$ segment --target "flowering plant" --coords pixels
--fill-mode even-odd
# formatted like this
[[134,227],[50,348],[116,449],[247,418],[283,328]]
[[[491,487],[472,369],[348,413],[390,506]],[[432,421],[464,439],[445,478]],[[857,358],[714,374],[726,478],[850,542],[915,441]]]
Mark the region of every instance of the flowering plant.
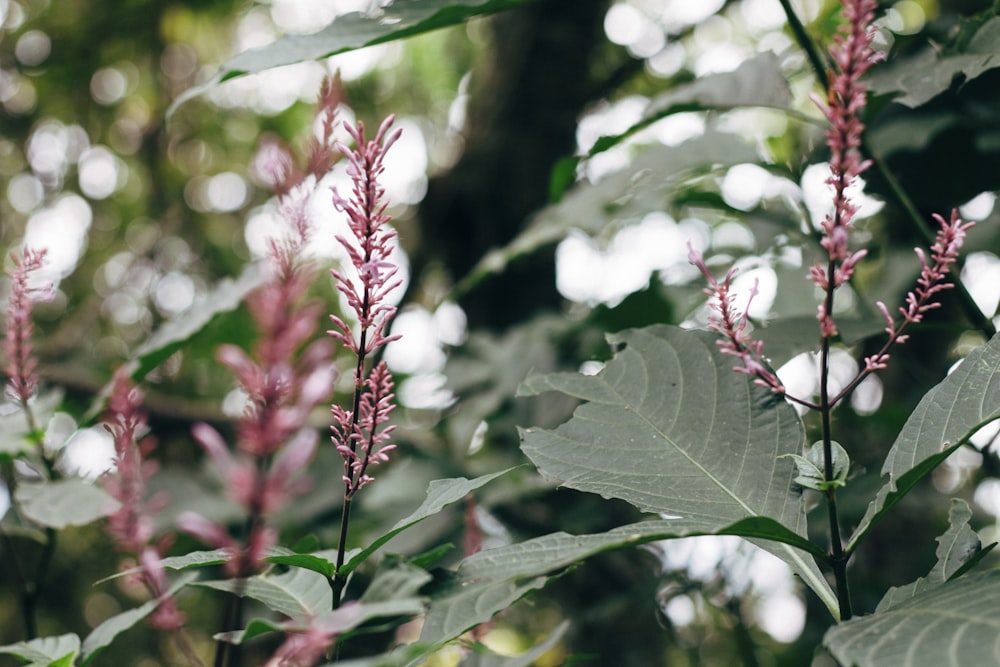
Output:
[[[0,632],[12,635],[0,651],[33,665],[146,664],[391,667],[571,664],[593,653],[600,664],[802,664],[811,659],[876,667],[991,663],[997,572],[979,566],[994,546],[959,491],[938,527],[924,497],[918,528],[940,532],[935,560],[918,558],[918,543],[884,547],[880,531],[894,523],[920,535],[903,512],[924,487],[958,489],[963,475],[990,489],[993,459],[984,427],[1000,419],[1000,342],[972,297],[963,255],[985,246],[972,204],[938,214],[969,197],[938,197],[925,215],[908,200],[879,151],[900,134],[883,130],[887,92],[912,93],[985,67],[998,23],[982,16],[936,58],[931,85],[874,69],[896,58],[886,26],[910,20],[915,6],[882,7],[874,0],[842,0],[841,24],[825,57],[811,43],[827,16],[803,27],[790,2],[780,1],[789,29],[814,67],[810,75],[788,53],[755,55],[734,71],[677,77],[628,130],[584,147],[590,116],[578,128],[583,155],[558,163],[548,203],[513,241],[492,236],[496,230],[393,205],[387,177],[418,124],[388,116],[372,133],[346,109],[342,82],[323,81],[305,154],[269,134],[260,141],[251,171],[270,199],[248,206],[247,245],[222,238],[235,220],[226,175],[191,178],[184,199],[218,227],[198,230],[193,248],[247,250],[257,256],[239,278],[204,291],[207,277],[170,269],[155,285],[156,317],[129,319],[139,335],[103,335],[94,348],[126,355],[88,385],[61,366],[67,345],[52,329],[69,302],[66,256],[33,244],[41,217],[0,231],[20,244],[8,260],[0,437],[2,584],[12,603],[0,606]],[[451,103],[449,119],[516,116],[516,135],[468,131],[469,156],[503,153],[485,169],[487,188],[470,197],[461,186],[484,175],[460,161],[452,180],[431,176],[427,200],[463,217],[487,208],[497,228],[527,213],[516,206],[543,178],[511,196],[508,187],[545,158],[534,152],[552,130],[543,98],[575,81],[552,78],[513,105]],[[511,292],[496,318],[482,318],[483,286],[515,275],[524,256],[570,234],[572,225],[599,236],[623,230],[606,245],[629,247],[628,267],[594,252],[586,269],[607,303],[583,303],[498,330],[525,295]],[[290,35],[225,66],[220,80],[300,56],[356,48],[358,34],[394,40],[523,2],[412,1],[347,15],[314,35]],[[102,259],[92,285],[107,300],[147,289],[138,266],[147,251],[174,267],[196,255],[177,244],[147,249],[140,223],[128,223],[129,252]],[[694,110],[705,126],[699,137],[609,157],[628,166],[608,175],[597,158],[675,114]],[[803,140],[752,146],[732,132],[744,107],[774,108]],[[888,253],[896,211],[864,219],[860,192],[868,186],[927,236],[906,261]],[[823,164],[829,211],[805,216],[807,179],[790,154]],[[608,33],[623,41],[622,16],[644,26],[634,56],[656,42],[634,5],[620,2],[606,15]],[[8,184],[8,200],[26,209],[36,180],[47,199],[66,174],[38,174]],[[455,347],[404,363],[414,321]],[[618,303],[606,298],[610,275],[635,271],[662,274]],[[443,335],[441,298],[468,306],[469,337]],[[87,472],[73,457],[87,438],[106,444],[111,457],[101,470]],[[740,23],[722,8],[690,37],[697,44]],[[798,82],[825,90],[805,112],[795,106],[787,75],[794,68]],[[692,544],[727,545],[741,545],[719,561],[678,556]],[[33,70],[0,93],[2,109],[21,103]],[[894,555],[893,582],[871,582],[871,561]],[[95,589],[74,590],[69,570],[101,569]],[[464,272],[478,253],[487,253],[468,276],[446,275],[439,264],[459,254]],[[784,575],[779,613],[757,575]],[[192,308],[168,315],[171,297],[190,278]],[[936,361],[962,357],[947,374],[924,359],[941,340],[951,341]],[[40,37],[26,34],[13,55],[28,64]],[[208,153],[170,133],[171,155]],[[755,203],[735,186],[748,175],[763,183]],[[545,123],[521,122],[524,100],[542,107]],[[95,217],[93,235],[109,234],[116,216]],[[125,145],[129,118],[116,119],[115,146]],[[24,153],[40,171],[43,136]],[[0,2],[0,32],[20,15]],[[554,287],[536,278],[519,288],[530,295]],[[650,73],[671,65],[666,53],[646,60]],[[80,157],[80,190],[97,200]],[[321,246],[339,257],[326,280]],[[8,173],[7,144],[0,140],[0,179]],[[632,596],[657,610],[620,609]],[[164,76],[184,68],[166,51]],[[106,70],[91,85],[107,101]],[[974,307],[963,330],[955,304]],[[954,454],[984,461],[973,474]],[[411,274],[403,266],[401,244],[414,253]],[[627,241],[638,227],[657,243]],[[63,611],[84,597],[80,619]],[[244,137],[236,114],[226,133]],[[808,611],[808,632],[790,629]],[[773,303],[766,280],[780,275]],[[266,122],[278,129],[298,111]],[[426,390],[446,376],[448,391]],[[445,236],[449,250],[427,251]],[[609,78],[634,76],[631,64]]]

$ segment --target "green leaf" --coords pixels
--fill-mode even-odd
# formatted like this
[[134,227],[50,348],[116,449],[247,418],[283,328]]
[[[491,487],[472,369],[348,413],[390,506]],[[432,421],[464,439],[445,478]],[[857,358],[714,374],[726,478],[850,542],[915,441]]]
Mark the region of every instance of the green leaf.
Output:
[[0,647],[0,654],[12,655],[28,663],[29,667],[70,667],[74,664],[76,657],[80,650],[80,638],[75,634],[65,634],[60,636],[41,638]]
[[825,635],[824,644],[844,667],[963,667],[1000,664],[1000,644],[996,641],[1000,630],[1000,620],[996,613],[996,601],[1000,595],[1000,570],[961,577],[922,593],[883,612],[851,620],[833,627]]
[[298,554],[294,553],[269,555],[266,560],[271,563],[305,569],[322,575],[328,578],[333,577],[336,571],[336,550],[330,550],[311,554]]
[[225,591],[243,597],[248,597],[256,600],[273,610],[291,617],[319,614],[331,608],[332,594],[328,579],[320,574],[301,568],[294,568],[285,573],[260,575],[242,579],[230,579],[198,582],[194,585]]
[[281,623],[266,619],[252,619],[245,630],[217,634],[214,639],[238,645],[261,635],[273,632],[303,631],[311,625],[318,625],[340,636],[349,636],[351,632],[363,624],[376,618],[409,617],[422,613],[424,606],[421,600],[413,598],[376,602],[349,602],[337,610],[328,609],[312,614],[301,615]]
[[459,667],[531,667],[537,659],[556,646],[569,629],[569,622],[563,622],[543,641],[519,656],[503,656],[491,653],[479,653],[474,650],[461,662]]
[[[802,451],[805,432],[792,406],[732,370],[733,359],[718,352],[715,335],[660,325],[609,336],[610,345],[621,349],[596,377],[565,373],[530,377],[524,384],[521,396],[555,390],[587,402],[576,409],[573,418],[553,431],[530,429],[522,432],[522,449],[545,476],[572,488],[630,502],[642,510],[683,518],[691,529],[711,532],[749,517],[768,517],[804,538],[806,534],[806,516],[800,493],[793,486],[794,466],[777,458]],[[786,543],[760,542],[760,546],[786,561],[821,598],[835,616],[836,600],[813,560]]]
[[[129,629],[152,613],[158,605],[158,600],[150,600],[139,607],[116,615],[104,621],[91,632],[83,642],[82,646],[80,666],[84,667],[88,664],[121,633]],[[194,581],[198,575],[194,573],[188,573],[178,578],[169,589],[167,595],[174,596],[185,586]]]
[[581,183],[565,194],[558,203],[548,206],[537,214],[522,233],[506,246],[488,253],[456,287],[456,293],[464,293],[489,276],[502,272],[510,262],[563,239],[573,228],[595,234],[640,221],[647,213],[667,209],[680,181],[699,171],[708,171],[715,167],[758,161],[757,151],[740,136],[711,131],[676,146],[659,145],[646,148],[638,153],[627,168],[609,175],[595,184]]
[[821,491],[846,485],[850,464],[849,454],[837,441],[831,441],[831,452],[833,479],[828,482],[825,478],[825,460],[823,442],[818,440],[807,451],[806,456],[791,454],[783,455],[778,458],[791,458],[796,464],[799,473],[794,482],[806,488]]
[[56,529],[62,529],[68,526],[80,526],[88,524],[114,512],[120,507],[120,503],[106,492],[103,488],[79,478],[69,478],[61,480],[18,485],[14,495],[17,503],[25,517],[43,526]]
[[881,470],[882,476],[889,476],[869,506],[846,547],[851,551],[880,519],[917,483],[958,447],[969,440],[983,425],[1000,418],[1000,336],[994,336],[989,342],[977,348],[944,380],[927,392],[908,419],[889,452]]
[[[37,450],[37,446],[33,443],[24,412],[19,408],[15,408],[0,415],[0,458],[10,457],[14,458]],[[62,390],[54,390],[37,395],[29,400],[29,405],[38,423],[47,423],[61,404],[63,396]]]
[[607,551],[635,546],[661,540],[709,534],[738,536],[757,539],[786,541],[823,558],[822,550],[772,519],[764,517],[748,517],[727,525],[719,525],[706,530],[704,520],[668,519],[646,521],[619,527],[604,533],[578,536],[560,532],[476,553],[462,562],[453,580],[433,593],[420,641],[432,646],[438,646],[454,639],[474,627],[487,621],[532,591],[543,587],[551,578],[593,556]]
[[413,513],[397,522],[388,532],[376,539],[366,548],[346,562],[340,572],[341,576],[346,576],[378,549],[393,537],[410,527],[441,511],[444,507],[464,499],[468,494],[512,470],[512,467],[502,471],[481,476],[471,480],[464,478],[455,478],[435,480],[430,483],[425,500]]
[[937,562],[928,575],[906,585],[892,588],[883,596],[876,609],[876,613],[885,612],[960,575],[967,570],[970,563],[978,562],[995,544],[984,550],[978,536],[967,524],[973,515],[965,500],[954,498],[949,514],[949,528],[945,533],[937,538],[938,546],[936,552]]
[[[181,556],[165,557],[160,562],[163,567],[174,571],[219,565],[223,564],[229,560],[229,552],[223,548],[209,551],[195,551]],[[137,566],[117,572],[95,582],[95,585],[103,583],[136,573],[141,571],[141,567]]]
[[877,94],[901,93],[893,101],[912,108],[922,106],[938,95],[950,89],[957,79],[963,83],[973,80],[984,73],[1000,66],[1000,17],[993,17],[982,25],[972,37],[963,52],[940,56],[936,49],[928,48],[911,58],[893,59],[892,64],[875,69],[869,79],[869,88]]
[[791,93],[787,82],[781,70],[780,61],[775,54],[768,52],[742,62],[736,70],[699,77],[688,83],[672,87],[668,92],[651,100],[639,121],[623,133],[600,137],[589,152],[589,158],[613,147],[642,129],[672,114],[684,112],[712,110],[725,110],[743,107],[766,107],[786,110],[791,102]]
[[225,62],[209,81],[186,91],[176,99],[167,112],[168,119],[181,104],[232,78],[290,64],[319,59],[368,46],[394,41],[461,23],[478,16],[484,16],[529,3],[536,0],[397,0],[389,6],[373,13],[353,12],[340,15],[331,23],[315,33],[302,35],[288,35],[268,45],[243,52]]
[[380,563],[374,577],[361,598],[361,602],[379,602],[403,598],[415,598],[422,587],[431,581],[432,577],[426,570],[403,561],[399,556],[389,555]]
[[432,647],[438,647],[457,638],[469,630],[488,621],[498,612],[508,608],[530,592],[544,586],[550,578],[542,576],[533,579],[516,581],[508,579],[498,581],[478,582],[456,581],[442,590],[437,599],[433,599],[424,620],[419,642]]

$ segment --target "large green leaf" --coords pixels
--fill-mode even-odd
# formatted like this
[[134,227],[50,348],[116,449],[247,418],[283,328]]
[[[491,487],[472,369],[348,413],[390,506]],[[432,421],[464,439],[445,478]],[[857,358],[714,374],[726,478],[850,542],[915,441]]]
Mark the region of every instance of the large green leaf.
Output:
[[881,473],[888,478],[869,506],[848,544],[851,551],[874,525],[917,483],[959,446],[963,444],[985,424],[1000,418],[1000,336],[994,336],[992,340],[971,352],[954,371],[925,395],[910,416],[886,457]]
[[884,612],[851,620],[831,628],[825,636],[824,643],[838,661],[846,667],[963,667],[1000,664],[1000,617],[996,613],[996,602],[1000,597],[1000,570],[964,576],[920,594]]
[[890,64],[874,70],[869,80],[870,89],[877,94],[897,93],[896,102],[912,108],[922,106],[938,95],[950,89],[956,81],[966,82],[975,79],[987,71],[1000,67],[1000,17],[993,17],[980,26],[961,52],[941,56],[936,48],[928,48],[910,59],[893,59]]
[[208,82],[190,89],[177,98],[168,111],[168,117],[184,102],[203,93],[222,82],[240,76],[305,61],[316,60],[356,49],[406,38],[464,22],[472,18],[491,14],[535,1],[531,0],[397,0],[390,5],[374,12],[351,12],[336,17],[334,21],[315,33],[300,35],[288,35],[268,45],[243,52],[226,61]]
[[[682,518],[690,529],[711,532],[750,517],[767,517],[803,538],[806,534],[806,519],[801,494],[793,482],[796,474],[794,463],[779,456],[802,453],[805,439],[803,425],[790,405],[733,370],[734,359],[719,353],[715,335],[660,325],[608,337],[613,347],[623,347],[598,375],[559,374],[529,378],[522,389],[523,396],[553,390],[587,401],[576,410],[572,419],[553,431],[529,429],[522,432],[523,450],[545,476],[572,488],[628,501],[643,510]],[[836,614],[834,597],[812,558],[788,544],[763,541],[758,544],[787,562]]]
[[328,579],[321,574],[301,568],[292,568],[287,572],[279,574],[268,574],[255,576],[245,579],[229,579],[198,582],[196,585],[220,590],[259,601],[269,608],[290,617],[298,617],[318,614],[331,608],[332,594]]
[[821,550],[772,519],[765,517],[747,517],[732,523],[721,523],[708,528],[704,519],[666,519],[646,521],[619,527],[603,533],[584,535],[572,535],[560,532],[476,553],[463,561],[453,579],[432,594],[432,598],[420,640],[430,646],[441,645],[458,637],[475,626],[489,621],[492,617],[532,591],[543,587],[551,578],[593,556],[607,551],[633,547],[655,541],[706,534],[731,535],[768,540],[784,540],[822,557]]
[[574,228],[593,234],[638,222],[649,213],[667,209],[680,181],[698,172],[705,172],[715,167],[760,161],[757,151],[740,136],[711,131],[675,146],[659,145],[645,148],[637,154],[628,167],[607,176],[595,184],[581,183],[568,192],[560,201],[541,210],[522,233],[505,247],[489,252],[455,289],[460,292],[470,289],[490,275],[502,272],[510,262],[563,239]]
[[112,513],[120,507],[120,503],[108,494],[103,488],[79,478],[70,478],[62,480],[19,485],[15,492],[15,498],[24,516],[39,524],[51,528],[60,529],[70,526],[80,526],[88,524]]
[[397,617],[408,617],[420,614],[424,608],[421,600],[416,598],[402,598],[378,602],[352,602],[344,605],[337,610],[327,610],[314,615],[306,615],[283,622],[266,619],[252,619],[245,630],[222,633],[215,636],[217,640],[238,645],[264,634],[305,628],[314,623],[339,636],[347,636],[360,625],[376,618]]
[[12,655],[28,663],[28,667],[71,667],[74,663],[76,657],[80,650],[80,638],[74,634],[65,634],[57,637],[46,637],[4,646],[0,646],[0,654]]
[[968,524],[973,512],[963,499],[952,499],[952,506],[949,515],[949,529],[937,539],[938,545],[936,552],[937,562],[929,574],[907,585],[892,588],[884,595],[876,609],[876,614],[887,611],[960,575],[992,549],[995,544],[983,550],[979,537]]

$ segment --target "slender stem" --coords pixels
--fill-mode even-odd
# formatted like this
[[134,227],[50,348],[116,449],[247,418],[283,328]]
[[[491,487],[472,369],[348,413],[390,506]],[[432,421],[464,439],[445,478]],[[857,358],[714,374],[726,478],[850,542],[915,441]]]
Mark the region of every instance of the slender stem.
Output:
[[805,52],[821,86],[825,90],[829,88],[829,83],[827,73],[828,66],[792,7],[789,0],[779,0],[788,20],[789,25],[798,44]]
[[[932,244],[934,240],[934,231],[880,155],[875,151],[865,137],[862,137],[860,149],[865,158],[870,159],[881,177],[884,179],[897,203],[901,206],[925,240]],[[797,42],[806,54],[819,83],[824,90],[829,89],[828,68],[814,42],[793,9],[789,0],[779,0]],[[991,319],[982,313],[962,281],[956,281],[956,287],[962,308],[966,316],[984,335],[988,339],[997,333]]]
[[346,584],[346,578],[340,573],[344,563],[352,498],[345,495],[342,511],[339,541],[338,546],[336,569],[333,580],[331,584],[332,592],[332,608],[335,610],[340,607],[343,591]]
[[25,584],[22,606],[27,634],[29,639],[37,638],[37,608],[43,589],[43,585],[56,548],[57,532],[52,528],[45,528],[46,540],[40,555],[33,580]]
[[[828,513],[830,544],[830,559],[835,581],[841,622],[850,619],[852,614],[849,587],[846,575],[847,556],[844,551],[840,532],[836,493],[836,487],[831,483],[834,479],[831,415],[834,405],[830,402],[829,389],[830,357],[830,336],[823,336],[821,345],[820,394],[819,406],[820,410],[824,459],[824,479],[827,483],[825,494]],[[836,262],[831,259],[828,265],[828,288],[825,295],[825,305],[827,316],[833,313],[834,291],[834,274],[836,270]]]

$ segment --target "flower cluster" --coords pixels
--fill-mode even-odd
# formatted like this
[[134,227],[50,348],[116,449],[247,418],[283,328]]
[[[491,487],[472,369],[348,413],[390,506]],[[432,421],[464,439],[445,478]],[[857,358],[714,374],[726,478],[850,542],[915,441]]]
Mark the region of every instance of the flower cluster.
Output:
[[[832,76],[826,104],[815,100],[831,124],[826,136],[831,155],[829,184],[834,188],[834,211],[823,219],[821,244],[827,255],[826,267],[817,263],[809,269],[809,279],[825,293],[817,314],[826,355],[830,339],[839,333],[832,314],[835,290],[851,279],[858,262],[866,256],[867,250],[849,251],[848,230],[858,210],[847,194],[847,189],[871,163],[861,158],[863,125],[859,117],[866,104],[866,89],[861,77],[883,56],[872,48],[874,33],[872,23],[877,5],[876,0],[842,0],[847,25],[837,37],[830,51],[838,70]],[[939,228],[929,256],[921,248],[914,249],[922,266],[916,289],[908,293],[904,306],[899,308],[901,319],[899,324],[883,302],[876,305],[886,319],[888,339],[878,352],[865,358],[863,369],[834,397],[825,397],[823,405],[786,394],[780,380],[762,364],[763,342],[753,340],[748,330],[747,316],[734,308],[731,284],[734,271],[730,270],[721,283],[715,280],[700,254],[691,249],[688,258],[703,274],[708,284],[705,291],[713,300],[710,307],[717,313],[709,319],[708,328],[722,335],[718,345],[724,354],[737,357],[744,363],[733,370],[753,376],[755,382],[804,406],[816,409],[833,407],[854,390],[867,375],[887,367],[890,347],[907,340],[906,327],[921,321],[926,313],[940,305],[934,300],[939,293],[954,286],[945,279],[955,262],[968,230],[974,223],[962,221],[954,210],[949,222],[935,213]],[[750,295],[751,300],[756,294],[756,284]]]
[[38,287],[32,284],[32,276],[44,266],[47,250],[24,247],[20,254],[12,254],[12,267],[9,271],[10,287],[6,315],[4,350],[7,361],[7,396],[25,408],[35,391],[38,381],[36,372],[37,360],[33,355],[31,339],[34,329],[32,313],[34,302],[51,298],[51,286]]
[[885,369],[889,358],[888,349],[893,344],[905,342],[909,336],[903,332],[911,324],[919,323],[927,312],[940,307],[940,302],[931,300],[940,292],[950,289],[955,286],[945,279],[958,258],[959,251],[964,242],[967,231],[973,226],[975,222],[964,222],[959,218],[957,210],[953,210],[949,222],[937,213],[933,216],[940,226],[931,249],[930,261],[922,248],[914,248],[922,267],[917,282],[917,288],[908,293],[903,305],[898,310],[903,319],[899,325],[884,303],[880,301],[876,304],[887,321],[886,332],[890,338],[879,352],[865,358],[865,369],[871,371]]
[[[701,271],[708,284],[704,291],[712,299],[710,307],[717,313],[709,318],[708,328],[724,336],[716,342],[722,353],[739,358],[742,362],[742,366],[736,366],[733,370],[753,377],[755,384],[765,387],[778,394],[785,394],[785,389],[778,377],[763,364],[763,342],[753,340],[748,329],[749,322],[746,311],[740,313],[734,306],[735,295],[731,291],[731,285],[736,269],[730,269],[721,283],[716,280],[706,265],[702,256],[689,244],[689,261]],[[748,298],[747,309],[757,293],[757,284],[755,283]]]
[[143,398],[141,390],[134,386],[125,372],[119,371],[113,379],[107,414],[103,424],[113,437],[116,465],[100,479],[106,491],[120,503],[120,508],[108,516],[105,528],[118,549],[134,558],[138,564],[138,577],[158,605],[146,621],[152,627],[173,633],[178,646],[192,665],[201,665],[182,629],[187,620],[171,594],[162,558],[171,541],[169,535],[154,541],[154,515],[166,505],[166,497],[161,495],[147,497],[147,483],[158,469],[156,462],[148,458],[156,443],[148,434],[146,418],[141,409]]
[[850,280],[858,262],[868,253],[864,249],[851,253],[848,246],[848,230],[857,212],[857,206],[847,197],[847,191],[857,177],[870,166],[870,161],[861,159],[860,148],[864,126],[859,116],[866,103],[866,86],[860,79],[883,55],[872,48],[874,33],[873,22],[877,0],[845,0],[843,4],[847,24],[837,37],[831,51],[837,70],[832,76],[826,104],[814,99],[830,123],[826,139],[831,152],[830,165],[831,175],[826,181],[834,188],[834,209],[821,223],[823,234],[821,244],[828,254],[827,267],[816,265],[809,271],[809,278],[829,296],[819,304],[817,316],[822,336],[828,338],[838,334],[832,315],[832,292]]
[[261,570],[267,549],[277,541],[276,532],[267,526],[266,518],[309,488],[301,472],[314,454],[318,440],[316,432],[303,428],[311,411],[328,398],[336,378],[331,341],[322,338],[305,345],[316,333],[322,310],[320,304],[305,297],[318,272],[304,254],[314,230],[307,205],[318,180],[329,167],[333,157],[332,126],[340,91],[335,81],[327,79],[322,86],[317,114],[321,125],[321,138],[313,143],[306,172],[298,170],[290,154],[284,148],[265,144],[257,158],[257,169],[276,190],[286,230],[283,236],[269,239],[265,283],[248,297],[247,304],[260,333],[252,355],[234,345],[220,345],[215,357],[234,374],[247,403],[237,425],[237,455],[233,455],[224,438],[209,424],[197,424],[192,433],[223,475],[229,496],[246,510],[248,531],[241,541],[231,536],[226,528],[192,512],[178,517],[181,528],[210,544],[239,554],[226,565],[229,575],[243,577]]
[[338,290],[343,294],[359,325],[358,336],[346,321],[335,315],[330,315],[334,328],[327,333],[356,355],[353,407],[349,410],[333,404],[333,441],[344,460],[345,499],[349,499],[373,478],[368,474],[368,466],[388,460],[387,455],[395,446],[387,443],[394,426],[383,426],[394,408],[393,377],[383,361],[367,372],[366,357],[399,337],[387,335],[387,329],[396,311],[387,296],[402,283],[396,276],[398,268],[389,258],[395,230],[390,227],[384,189],[379,182],[385,154],[400,136],[401,130],[390,131],[394,119],[391,115],[382,124],[372,141],[365,140],[363,123],[345,127],[356,142],[355,151],[339,145],[339,149],[348,161],[348,174],[354,183],[350,198],[345,199],[334,188],[333,197],[336,208],[346,213],[353,238],[338,235],[337,239],[347,252],[357,277],[352,279],[344,271],[331,271]]

